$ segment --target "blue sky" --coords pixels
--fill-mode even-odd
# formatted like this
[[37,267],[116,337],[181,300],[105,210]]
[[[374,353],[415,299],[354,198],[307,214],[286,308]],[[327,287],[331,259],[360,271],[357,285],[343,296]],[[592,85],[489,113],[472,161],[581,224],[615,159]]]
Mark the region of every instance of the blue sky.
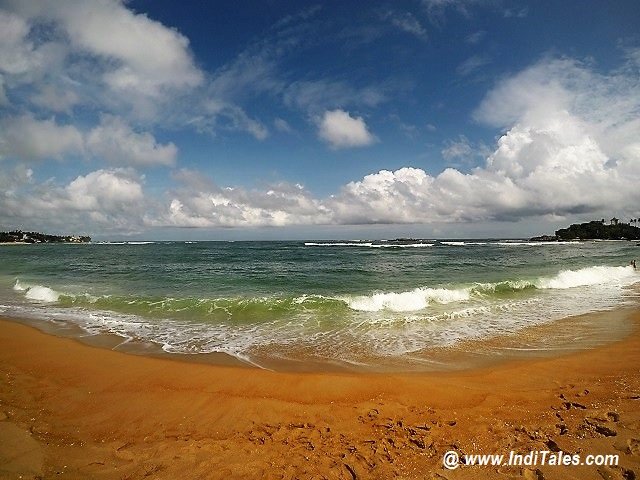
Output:
[[202,2],[90,0],[0,0],[0,229],[17,228],[92,234],[96,238],[196,238],[201,239],[382,237],[404,235],[432,237],[526,236],[549,232],[570,222],[611,216],[640,217],[640,35],[640,8],[635,1],[601,2],[568,1],[422,0],[387,2]]

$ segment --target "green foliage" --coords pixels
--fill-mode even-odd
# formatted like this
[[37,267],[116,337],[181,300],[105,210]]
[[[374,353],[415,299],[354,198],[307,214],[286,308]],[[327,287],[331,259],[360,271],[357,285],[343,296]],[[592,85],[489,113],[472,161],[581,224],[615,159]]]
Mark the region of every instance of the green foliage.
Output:
[[592,221],[587,223],[577,224],[573,224],[567,228],[557,230],[555,233],[558,240],[592,239],[615,240],[627,239],[628,240],[636,240],[640,239],[640,228],[626,223],[620,223],[607,225],[600,221]]
[[16,230],[8,232],[0,232],[0,243],[15,243],[19,242],[32,243],[86,243],[91,241],[91,237],[87,236],[76,236],[70,235],[62,236],[45,234],[37,232],[24,232],[20,230]]

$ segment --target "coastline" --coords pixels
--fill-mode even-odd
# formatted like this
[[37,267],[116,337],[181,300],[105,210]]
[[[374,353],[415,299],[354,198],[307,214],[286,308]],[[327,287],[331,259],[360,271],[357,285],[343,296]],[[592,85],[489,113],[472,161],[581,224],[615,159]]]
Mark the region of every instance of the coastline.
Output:
[[[637,478],[640,467],[640,313],[637,309],[628,320],[635,326],[628,337],[585,350],[552,357],[516,359],[468,370],[418,373],[278,373],[257,369],[186,362],[126,354],[47,334],[20,323],[0,319],[0,410],[0,478],[31,478],[60,476],[64,478],[385,478],[595,478]],[[442,455],[449,450],[486,454],[546,450],[588,454],[619,454],[619,467],[559,466],[463,466],[453,472],[442,468]]]

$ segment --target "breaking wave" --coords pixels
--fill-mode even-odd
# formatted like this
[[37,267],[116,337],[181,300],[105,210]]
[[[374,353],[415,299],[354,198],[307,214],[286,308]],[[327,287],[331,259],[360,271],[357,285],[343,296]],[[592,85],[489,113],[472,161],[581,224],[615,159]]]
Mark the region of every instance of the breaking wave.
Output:
[[299,313],[337,313],[347,310],[366,312],[390,311],[395,312],[415,312],[427,309],[431,306],[468,302],[475,299],[495,300],[523,292],[541,290],[559,290],[598,285],[624,286],[632,283],[638,276],[632,267],[593,266],[576,270],[563,270],[553,276],[443,287],[421,287],[399,292],[374,292],[363,295],[316,295],[213,298],[178,298],[166,297],[75,294],[57,291],[47,286],[24,284],[17,279],[13,289],[24,294],[25,298],[34,302],[57,303],[61,306],[111,310],[124,313],[162,317],[180,316],[194,318],[258,320]]

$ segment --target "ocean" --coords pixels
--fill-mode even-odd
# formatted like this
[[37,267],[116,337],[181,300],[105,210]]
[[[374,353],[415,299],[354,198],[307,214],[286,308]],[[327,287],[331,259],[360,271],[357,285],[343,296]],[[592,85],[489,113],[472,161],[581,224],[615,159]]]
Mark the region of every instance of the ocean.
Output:
[[[131,242],[13,245],[0,247],[0,315],[63,331],[72,324],[82,337],[109,335],[122,339],[116,348],[125,350],[139,344],[175,356],[221,353],[263,368],[286,369],[301,365],[325,365],[332,368],[398,369],[455,368],[455,360],[444,360],[453,349],[474,349],[474,342],[493,342],[497,339],[511,339],[481,356],[501,356],[506,350],[546,351],[596,339],[604,331],[619,329],[616,325],[601,324],[590,333],[588,320],[567,328],[561,319],[593,312],[608,311],[638,304],[638,291],[630,286],[640,280],[640,274],[628,265],[640,252],[635,242],[613,241],[534,243],[523,240],[444,240],[353,241],[227,242]],[[520,333],[537,326],[546,326],[534,340]]]

